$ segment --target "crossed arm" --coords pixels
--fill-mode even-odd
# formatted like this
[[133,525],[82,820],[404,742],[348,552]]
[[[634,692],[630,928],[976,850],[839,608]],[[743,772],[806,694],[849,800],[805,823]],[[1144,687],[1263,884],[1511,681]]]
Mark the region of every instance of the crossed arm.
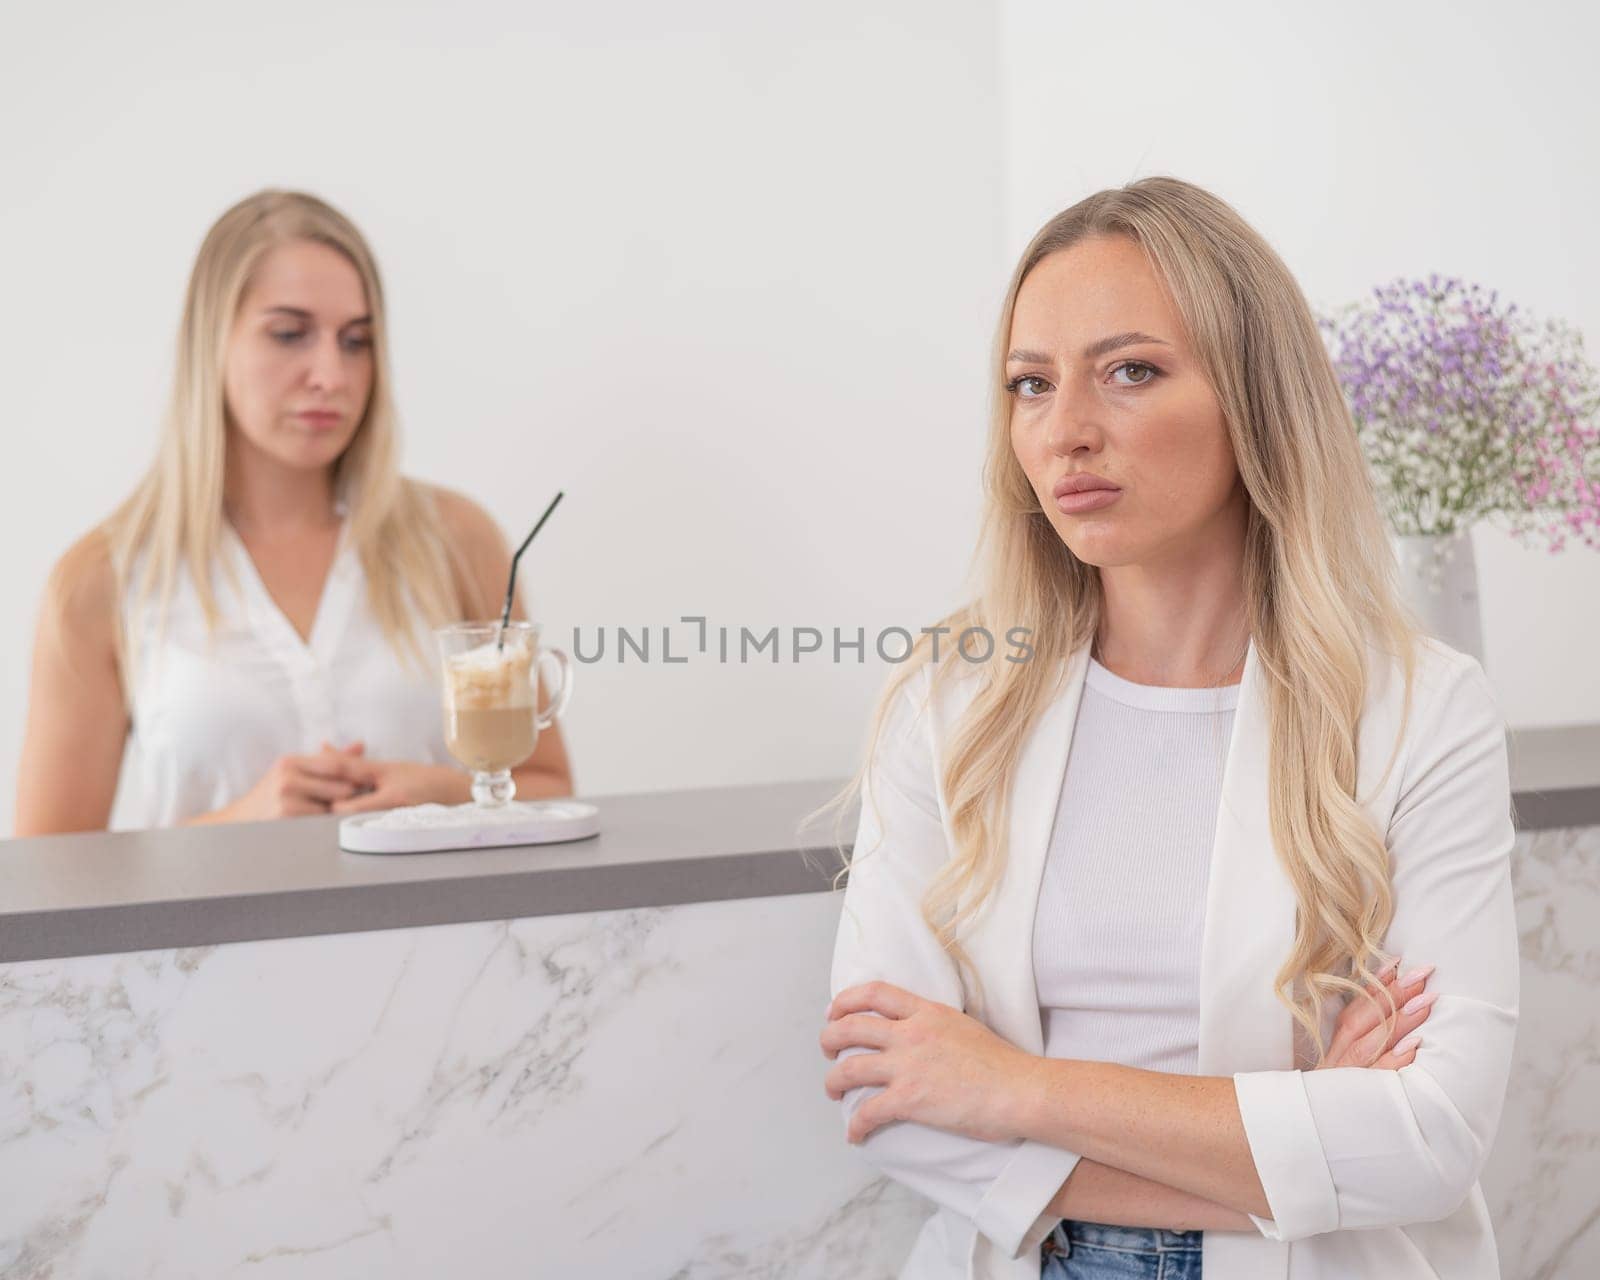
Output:
[[1044,1212],[1051,1220],[1067,1218],[1137,1227],[1158,1227],[1171,1230],[1256,1231],[1248,1215],[1200,1196],[1086,1157],[1080,1160]]
[[[1248,1215],[1272,1216],[1255,1166],[1230,1077],[1185,1076],[1096,1062],[1036,1059],[1037,1084],[1022,1095],[1028,1110],[1019,1118],[1022,1135],[1077,1152],[1093,1164],[1086,1171],[1081,1160],[1048,1208],[1053,1215],[1127,1224],[1125,1210],[1141,1206],[1162,1216],[1155,1224],[1173,1229],[1256,1230]],[[1078,1201],[1093,1199],[1097,1213],[1109,1206],[1117,1216],[1105,1218],[1086,1213]],[[1084,1172],[1091,1174],[1080,1190],[1072,1184]]]
[[[1248,1143],[1233,1078],[1164,1073],[1093,1061],[1051,1059],[1020,1054],[957,1012],[880,982],[844,990],[829,1007],[831,1018],[820,1039],[824,1053],[841,1059],[826,1083],[836,1097],[860,1081],[880,1082],[902,1074],[918,1083],[916,1108],[989,1138],[1011,1137],[1079,1153],[1041,1216],[1051,1222],[1062,1217],[1182,1230],[1258,1230],[1252,1213],[1268,1219],[1272,1214]],[[1412,1063],[1420,1037],[1411,1035],[1425,1022],[1436,996],[1423,990],[1434,965],[1421,966],[1400,977],[1398,959],[1376,977],[1401,1012],[1392,1025],[1381,1018],[1388,1001],[1352,1001],[1338,1016],[1323,1065],[1395,1070]],[[883,1125],[901,1104],[892,1099],[867,1104],[858,1091],[848,1103],[850,1140],[862,1141],[871,1125]],[[925,1148],[944,1143],[953,1154],[972,1139],[959,1134],[922,1131]],[[940,1096],[966,1084],[983,1100],[974,1105],[938,1101]],[[852,1046],[877,1047],[879,1061],[849,1063]],[[922,1047],[937,1049],[944,1068],[930,1067]],[[998,1177],[1000,1147],[987,1161]]]
[[[1047,1215],[1182,1230],[1257,1230],[1257,1219],[1272,1215],[1243,1123],[1234,1078],[1175,1075],[1091,1062],[1045,1062],[1041,1064],[1042,1083],[1031,1092],[1031,1109],[1020,1118],[1020,1127],[1030,1138],[1102,1157],[1081,1159],[1046,1210]],[[1436,996],[1422,992],[1434,965],[1416,968],[1401,978],[1397,960],[1378,975],[1400,1013],[1392,1025],[1385,1024],[1375,1003],[1353,1000],[1339,1015],[1324,1063],[1394,1071],[1412,1062],[1421,1037],[1411,1035],[1426,1020]]]
[[[847,989],[833,1002],[821,1041],[825,1053],[839,1057],[826,1082],[830,1095],[847,1099],[849,1140],[860,1143],[877,1133],[876,1150],[904,1164],[942,1154],[999,1178],[1017,1145],[1028,1141],[1076,1154],[1043,1216],[1184,1229],[1256,1230],[1248,1214],[1271,1215],[1229,1078],[1172,1074],[1091,1061],[1045,1058],[1024,1053],[963,1012],[880,981]],[[896,1120],[914,1120],[921,1131],[909,1131]],[[1034,1191],[1042,1199],[1056,1183]],[[1038,1176],[1051,1179],[1047,1164]]]

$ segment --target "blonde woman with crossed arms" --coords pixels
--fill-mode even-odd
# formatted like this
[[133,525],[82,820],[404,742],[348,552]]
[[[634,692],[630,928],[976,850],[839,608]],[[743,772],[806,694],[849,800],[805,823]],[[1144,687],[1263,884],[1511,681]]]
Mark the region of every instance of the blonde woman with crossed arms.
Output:
[[[268,190],[231,207],[208,231],[191,274],[180,329],[176,375],[158,458],[132,496],[55,565],[39,620],[17,799],[18,835],[104,828],[117,801],[119,826],[144,827],[257,820],[468,800],[470,778],[447,754],[429,630],[434,624],[499,615],[511,558],[503,536],[487,513],[462,495],[401,476],[387,349],[387,322],[376,262],[361,233],[339,212],[309,194]],[[572,777],[559,729],[552,725],[513,776],[523,797],[571,795]]]
[[1129,1277],[1174,1280],[1488,1280],[1499,1275],[1494,1234],[1478,1179],[1503,1108],[1518,1012],[1518,953],[1508,861],[1513,839],[1504,721],[1479,662],[1421,634],[1395,595],[1393,558],[1354,429],[1310,309],[1280,258],[1228,205],[1190,183],[1155,177],[1092,196],[1048,222],[1021,256],[1001,315],[986,477],[983,578],[974,603],[943,623],[951,630],[1030,628],[1031,659],[1018,663],[921,652],[892,678],[876,715],[821,1037],[828,1095],[842,1100],[847,1136],[872,1164],[935,1202],[901,1275],[920,1280]]

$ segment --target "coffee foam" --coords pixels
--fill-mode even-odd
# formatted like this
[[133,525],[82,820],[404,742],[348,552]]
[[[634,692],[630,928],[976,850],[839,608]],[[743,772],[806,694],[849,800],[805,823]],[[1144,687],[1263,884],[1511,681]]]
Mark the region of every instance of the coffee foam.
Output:
[[490,709],[535,706],[532,672],[533,651],[521,638],[507,640],[503,650],[493,642],[448,657],[445,668],[448,690],[454,706],[460,709]]

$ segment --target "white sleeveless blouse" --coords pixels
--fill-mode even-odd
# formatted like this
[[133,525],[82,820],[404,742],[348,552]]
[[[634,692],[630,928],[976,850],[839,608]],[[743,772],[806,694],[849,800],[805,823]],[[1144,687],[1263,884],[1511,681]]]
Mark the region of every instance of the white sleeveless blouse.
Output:
[[[133,674],[132,720],[110,824],[112,829],[164,827],[229,804],[250,790],[280,755],[315,753],[324,740],[341,747],[361,739],[368,759],[453,764],[445,744],[437,662],[428,623],[412,603],[415,633],[428,667],[403,664],[368,607],[366,580],[345,523],[309,637],[305,642],[270,596],[241,540],[225,519],[220,554],[231,559],[239,584],[236,592],[219,562],[212,565],[212,583],[221,615],[215,635],[209,638],[198,594],[187,572],[178,573],[164,629],[158,631],[155,607],[143,611]],[[123,600],[124,625],[130,623],[127,599]]]

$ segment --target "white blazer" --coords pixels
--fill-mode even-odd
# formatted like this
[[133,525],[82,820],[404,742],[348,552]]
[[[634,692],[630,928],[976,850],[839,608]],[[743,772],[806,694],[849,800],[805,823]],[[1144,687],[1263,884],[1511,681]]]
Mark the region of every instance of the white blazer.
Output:
[[[1497,1247],[1478,1177],[1493,1141],[1506,1091],[1518,1013],[1519,961],[1508,858],[1514,841],[1504,719],[1478,660],[1430,639],[1421,646],[1410,722],[1388,778],[1381,778],[1399,729],[1404,681],[1400,663],[1370,647],[1370,683],[1358,730],[1358,799],[1390,849],[1395,912],[1384,943],[1407,966],[1434,963],[1427,989],[1438,993],[1413,1062],[1398,1071],[1359,1068],[1301,1069],[1293,1017],[1272,991],[1273,978],[1291,948],[1297,901],[1270,837],[1267,793],[1267,712],[1257,652],[1249,647],[1225,765],[1207,895],[1200,981],[1199,1074],[1231,1076],[1272,1219],[1253,1218],[1259,1231],[1205,1231],[1202,1269],[1217,1280],[1498,1280]],[[920,918],[920,896],[954,847],[937,765],[956,717],[977,686],[971,677],[946,682],[932,702],[928,668],[907,684],[891,713],[869,772],[832,965],[832,992],[878,978],[960,1009],[970,1005],[957,969]],[[960,936],[986,991],[986,1025],[1028,1054],[1043,1053],[1043,1029],[1032,967],[1033,917],[1087,667],[1087,643],[1064,664],[1060,685],[1022,748],[1012,798],[1008,862],[992,902]],[[1037,1220],[1079,1157],[1030,1139],[1016,1144],[1003,1173],[963,1212],[950,1202],[935,1207],[901,1273],[903,1280],[1038,1280]],[[948,1181],[918,1177],[929,1146],[906,1143],[907,1121],[881,1126],[859,1146],[867,1161],[923,1193]],[[848,1112],[875,1089],[857,1089],[844,1099]],[[1339,1010],[1324,1015],[1325,1042]]]

